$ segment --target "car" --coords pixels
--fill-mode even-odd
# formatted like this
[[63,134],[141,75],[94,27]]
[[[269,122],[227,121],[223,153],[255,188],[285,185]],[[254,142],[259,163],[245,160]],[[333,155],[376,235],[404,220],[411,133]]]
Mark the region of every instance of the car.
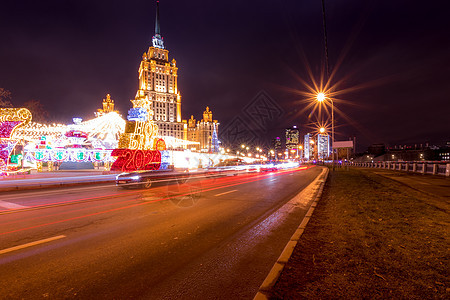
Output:
[[144,188],[148,189],[154,185],[185,183],[189,179],[190,175],[187,169],[181,169],[176,170],[172,169],[168,169],[166,170],[154,170],[138,171],[122,173],[116,176],[116,186],[124,188]]
[[279,169],[277,165],[275,163],[269,162],[265,162],[260,165],[260,171],[263,172],[268,172],[277,171]]

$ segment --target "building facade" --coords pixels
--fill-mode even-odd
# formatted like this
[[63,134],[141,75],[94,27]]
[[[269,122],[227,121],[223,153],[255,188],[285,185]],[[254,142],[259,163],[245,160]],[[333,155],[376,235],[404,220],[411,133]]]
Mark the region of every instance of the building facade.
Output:
[[[217,120],[213,120],[212,115],[212,111],[209,110],[209,107],[207,107],[203,114],[203,119],[197,122],[192,114],[190,118],[187,123],[187,139],[190,141],[198,142],[198,149],[194,149],[206,152],[219,152],[218,129],[219,124]],[[197,146],[192,146],[196,148]]]

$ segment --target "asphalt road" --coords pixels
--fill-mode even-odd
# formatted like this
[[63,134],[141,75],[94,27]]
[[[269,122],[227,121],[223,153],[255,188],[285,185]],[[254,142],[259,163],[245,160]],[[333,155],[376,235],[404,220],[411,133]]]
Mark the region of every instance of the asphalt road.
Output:
[[294,207],[283,205],[312,182],[321,172],[320,166],[307,169],[286,170],[277,172],[246,174],[228,177],[191,179],[183,185],[171,184],[144,190],[124,190],[111,185],[6,193],[0,194],[0,299],[60,299],[64,298],[101,299],[252,299],[256,292],[309,207],[306,202]]

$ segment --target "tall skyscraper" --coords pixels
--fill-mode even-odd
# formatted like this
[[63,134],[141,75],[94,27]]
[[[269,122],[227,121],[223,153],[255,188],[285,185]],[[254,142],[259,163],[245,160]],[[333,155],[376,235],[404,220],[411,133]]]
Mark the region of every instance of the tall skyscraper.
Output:
[[298,149],[299,143],[299,131],[296,125],[291,128],[289,128],[285,129],[286,141],[286,148],[289,150],[294,149]]
[[286,150],[288,153],[288,157],[291,158],[298,158],[299,152],[299,131],[296,125],[291,128],[289,128],[285,129],[286,141]]
[[181,139],[186,139],[185,123],[182,122],[181,113],[181,96],[178,90],[177,81],[178,77],[177,72],[176,59],[169,60],[169,52],[164,46],[164,42],[160,32],[159,5],[159,1],[157,1],[155,27],[155,34],[152,39],[152,44],[148,49],[148,51],[143,54],[138,73],[139,75],[139,87],[134,100],[131,100],[134,106],[146,106],[141,104],[144,102],[154,111],[152,117],[159,129],[159,135],[164,136],[170,136]]
[[[206,152],[219,152],[218,128],[219,124],[217,120],[212,120],[212,111],[207,107],[202,120],[198,122],[192,117],[188,121],[182,120],[181,111],[181,97],[178,87],[178,70],[175,59],[169,60],[169,51],[165,48],[163,38],[160,31],[159,1],[157,1],[156,10],[155,33],[152,39],[152,43],[147,52],[143,54],[138,73],[139,75],[139,86],[134,100],[131,100],[133,107],[129,112],[129,118],[138,119],[147,118],[154,121],[159,136],[163,137],[173,137],[179,139],[165,144],[174,149],[188,148]],[[141,115],[141,109],[149,112]]]
[[272,140],[272,146],[274,151],[273,155],[274,154],[275,159],[280,159],[283,152],[282,149],[282,143],[280,137],[276,137],[276,138]]

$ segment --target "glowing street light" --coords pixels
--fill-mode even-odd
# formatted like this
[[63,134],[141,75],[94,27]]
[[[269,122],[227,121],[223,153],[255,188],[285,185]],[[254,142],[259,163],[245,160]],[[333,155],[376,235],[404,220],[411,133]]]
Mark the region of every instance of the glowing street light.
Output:
[[[325,93],[321,92],[319,92],[316,97],[318,102],[323,102],[328,99],[331,103],[331,115],[332,121],[331,119],[332,131],[332,145],[331,150],[332,148],[332,153],[333,169],[334,167],[334,161],[335,163],[334,154],[334,104],[332,98],[328,97],[326,97]],[[322,128],[321,129],[322,131]]]
[[324,127],[321,127],[319,130],[320,133],[322,134],[326,131]]
[[323,92],[319,92],[317,95],[317,99],[320,103],[321,102],[325,101],[326,97],[324,93]]

